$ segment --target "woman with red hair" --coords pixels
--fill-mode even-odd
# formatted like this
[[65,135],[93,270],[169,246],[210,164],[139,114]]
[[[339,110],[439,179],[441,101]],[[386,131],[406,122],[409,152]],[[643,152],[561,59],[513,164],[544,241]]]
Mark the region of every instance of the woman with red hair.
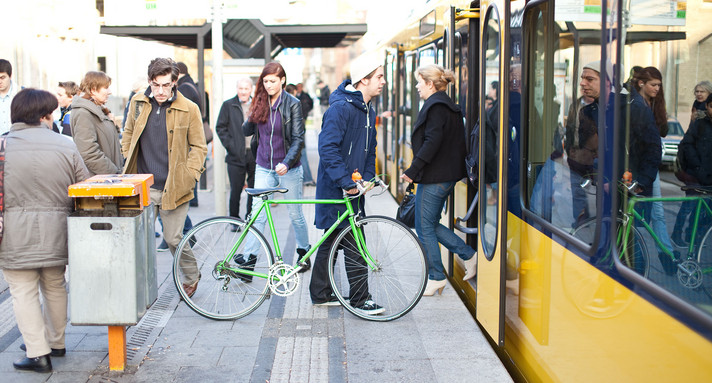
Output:
[[[634,75],[633,84],[644,100],[647,106],[651,109],[660,137],[665,137],[668,132],[666,107],[661,72],[655,67],[650,66],[640,70]],[[656,201],[649,204],[650,210],[649,222],[650,220],[653,230],[663,245],[668,249],[673,250],[671,239],[667,229],[662,201]],[[656,244],[658,251],[658,256],[664,271],[669,275],[675,274],[676,268],[670,257]],[[653,183],[652,196],[656,198],[662,197],[661,190],[660,177],[658,172]],[[679,258],[678,251],[673,251],[675,257]]]
[[[305,124],[299,100],[285,91],[286,75],[284,68],[278,62],[271,62],[264,67],[256,86],[255,96],[251,105],[248,118],[243,125],[243,132],[246,137],[252,136],[251,149],[256,158],[255,181],[255,189],[281,186],[287,188],[286,199],[302,199],[303,172],[300,159],[304,141]],[[306,222],[300,204],[288,204],[290,218],[295,231],[297,246],[296,252],[300,258],[304,256],[310,247]],[[259,254],[259,244],[255,238],[249,236],[245,248],[245,254],[236,254],[235,261],[240,264],[253,267]],[[255,227],[261,231],[266,221],[266,215],[260,214],[255,223]],[[257,212],[260,200],[254,199],[252,212]],[[300,272],[308,270],[311,262],[306,261]],[[247,282],[251,281],[251,276],[240,277]]]

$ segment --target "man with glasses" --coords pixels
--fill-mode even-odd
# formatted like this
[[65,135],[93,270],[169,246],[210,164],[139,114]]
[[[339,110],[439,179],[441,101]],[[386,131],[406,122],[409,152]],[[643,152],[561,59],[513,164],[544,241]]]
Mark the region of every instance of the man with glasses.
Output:
[[[193,190],[203,170],[207,151],[201,115],[198,106],[184,97],[175,87],[179,72],[176,64],[171,58],[155,58],[148,67],[149,86],[145,92],[134,96],[130,102],[125,129],[122,140],[122,152],[126,158],[124,173],[154,174],[154,182],[150,191],[151,202],[158,208],[162,220],[163,236],[173,254],[182,237],[182,232],[190,201],[193,197]],[[185,291],[190,297],[194,293],[200,277],[197,269],[194,265],[183,265],[187,280],[183,281]]]

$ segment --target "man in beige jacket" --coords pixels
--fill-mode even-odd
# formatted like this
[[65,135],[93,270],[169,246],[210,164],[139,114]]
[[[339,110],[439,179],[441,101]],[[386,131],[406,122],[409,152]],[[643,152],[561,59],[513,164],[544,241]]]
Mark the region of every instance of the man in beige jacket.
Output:
[[[178,70],[175,62],[169,58],[157,58],[152,60],[148,68],[149,86],[144,93],[135,94],[130,103],[122,143],[122,152],[126,159],[124,173],[154,174],[154,182],[150,191],[151,202],[157,207],[162,220],[163,236],[173,255],[181,239],[183,227],[196,182],[203,171],[207,150],[201,115],[198,106],[184,97],[176,88]],[[187,280],[183,281],[185,292],[190,296],[195,292],[200,276],[194,263],[181,265]]]

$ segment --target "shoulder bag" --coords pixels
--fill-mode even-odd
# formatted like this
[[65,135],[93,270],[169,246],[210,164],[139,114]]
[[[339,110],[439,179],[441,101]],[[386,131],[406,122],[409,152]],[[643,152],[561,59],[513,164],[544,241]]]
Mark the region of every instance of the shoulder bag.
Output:
[[414,186],[411,182],[406,189],[406,192],[403,198],[397,211],[396,218],[399,221],[411,228],[415,227],[415,199]]

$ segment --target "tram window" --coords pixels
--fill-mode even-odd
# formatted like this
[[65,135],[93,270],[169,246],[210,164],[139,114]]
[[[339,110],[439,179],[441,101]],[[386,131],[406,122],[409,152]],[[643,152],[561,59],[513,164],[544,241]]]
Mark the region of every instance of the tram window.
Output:
[[[624,105],[619,122],[620,126],[616,150],[622,150],[619,163],[615,163],[612,177],[620,181],[625,171],[630,172],[632,180],[642,186],[637,196],[624,194],[619,207],[621,216],[641,215],[634,220],[632,247],[620,254],[618,268],[622,265],[630,268],[682,300],[697,307],[708,316],[712,315],[712,220],[708,209],[712,207],[710,195],[693,191],[683,191],[681,187],[689,186],[694,180],[675,178],[672,167],[676,152],[682,154],[682,169],[697,174],[712,174],[712,159],[708,146],[702,145],[705,135],[698,133],[710,126],[710,115],[698,119],[695,115],[702,102],[695,107],[695,90],[703,89],[698,84],[712,79],[709,63],[712,52],[712,46],[697,36],[712,33],[712,27],[702,14],[688,11],[686,18],[665,18],[659,26],[633,15],[626,37],[621,65],[621,77],[633,75],[626,83],[627,92],[621,92],[620,104]],[[678,123],[688,129],[682,137],[670,130]],[[699,169],[685,162],[687,158],[700,158]],[[712,179],[697,178],[699,184],[711,186]],[[633,73],[635,65],[644,69]],[[693,47],[695,55],[686,52]],[[696,68],[706,68],[703,72]]]
[[[595,215],[595,187],[582,188],[583,180],[593,180],[595,176],[595,162],[598,144],[597,125],[591,121],[587,121],[580,127],[574,113],[569,112],[567,125],[564,124],[564,110],[566,85],[574,86],[578,83],[571,73],[567,72],[567,63],[574,51],[563,39],[565,35],[557,23],[546,23],[547,11],[540,9],[530,13],[527,18],[528,32],[526,36],[528,43],[528,72],[529,84],[527,100],[527,113],[528,139],[526,151],[526,184],[528,208],[552,224],[570,233],[579,225]],[[570,125],[576,125],[568,131],[565,127]],[[578,104],[572,103],[574,112]],[[576,136],[570,141],[569,136]]]
[[434,46],[431,46],[426,49],[420,50],[418,54],[418,66],[422,66],[432,64],[437,64],[436,55],[436,50]]
[[467,67],[468,64],[467,59],[467,35],[462,36],[459,32],[455,34],[455,61],[453,67],[455,68],[456,80],[454,90],[455,98],[460,105],[463,106],[467,105],[467,78],[468,74]]
[[[589,254],[616,255],[594,265],[599,269],[628,268],[708,315],[712,315],[712,219],[705,209],[712,208],[712,197],[681,191],[684,182],[674,176],[672,166],[677,152],[685,152],[695,145],[689,133],[695,125],[694,91],[700,82],[712,79],[708,63],[712,53],[712,44],[699,45],[699,35],[709,35],[712,27],[706,26],[705,32],[694,32],[686,23],[700,24],[701,17],[690,13],[659,17],[654,20],[637,16],[633,11],[623,34],[625,42],[614,35],[611,43],[604,46],[609,63],[601,63],[600,20],[576,14],[578,22],[569,21],[565,12],[555,13],[553,23],[546,19],[546,13],[533,9],[527,13],[525,37],[527,50],[526,126],[524,200],[527,208],[554,226],[595,247]],[[620,188],[626,172],[642,187],[633,195]],[[609,216],[613,219],[599,219],[601,240],[593,243],[598,215]],[[664,132],[667,128],[679,124],[688,130],[682,135]],[[626,243],[615,236],[622,228],[629,229]],[[655,106],[664,106],[665,112],[656,119]],[[586,180],[603,183],[581,188]],[[652,81],[658,91],[654,93],[645,88]],[[633,76],[632,69],[637,66],[646,70]],[[686,211],[686,203],[701,210]],[[603,248],[607,242],[618,251]],[[617,31],[617,25],[606,25],[612,31]],[[615,196],[619,206],[610,206]],[[629,227],[622,227],[624,222],[633,222]],[[689,54],[693,46],[699,53]],[[600,106],[605,106],[605,111],[599,114]],[[614,228],[608,222],[617,222]]]
[[[480,210],[484,227],[480,236],[485,252],[485,257],[491,260],[494,255],[497,234],[499,199],[497,176],[499,167],[498,155],[499,139],[499,125],[500,105],[497,101],[488,108],[480,107],[480,126],[481,132],[480,136],[482,140],[480,147],[484,149],[483,159],[480,164],[480,171],[484,170],[485,193],[480,196],[481,205],[486,208]],[[496,7],[489,7],[483,36],[484,62],[483,84],[500,83],[501,58],[499,16]],[[480,95],[480,99],[485,100],[484,95]]]

